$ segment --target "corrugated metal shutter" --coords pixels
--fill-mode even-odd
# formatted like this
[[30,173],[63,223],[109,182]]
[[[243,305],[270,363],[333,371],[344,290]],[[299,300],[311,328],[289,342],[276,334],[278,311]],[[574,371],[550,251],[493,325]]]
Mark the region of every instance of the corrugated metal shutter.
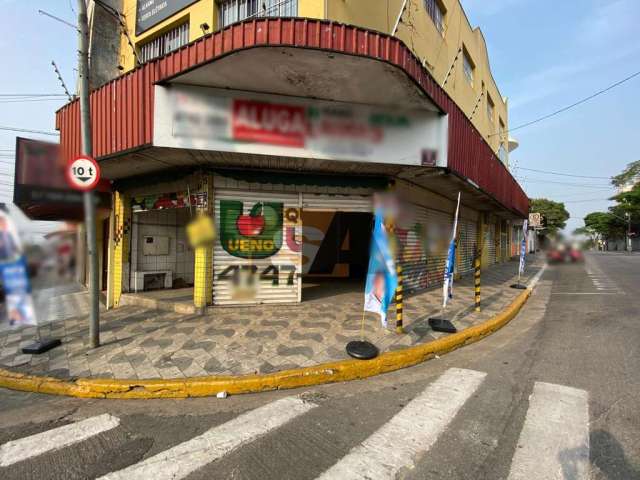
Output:
[[215,192],[215,216],[218,229],[218,238],[214,250],[214,305],[270,303],[296,303],[300,298],[301,246],[302,235],[298,194],[220,190]]
[[306,211],[333,211],[356,212],[373,212],[372,195],[355,195],[333,194],[323,194],[303,193],[303,209]]
[[503,221],[501,231],[501,259],[503,262],[508,260],[509,256],[509,245],[508,224]]
[[476,243],[477,227],[476,223],[471,221],[463,220],[459,222],[458,253],[459,259],[458,270],[459,275],[464,275],[474,271],[474,259]]
[[427,268],[428,286],[438,285],[443,283],[444,270],[453,224],[453,214],[448,214],[433,210],[428,210],[427,240]]
[[492,265],[496,262],[496,226],[494,222],[489,224],[485,225],[484,237],[484,258],[487,262],[487,266]]
[[426,288],[428,285],[428,276],[427,255],[425,249],[424,240],[428,227],[428,213],[426,208],[418,206],[414,206],[414,212],[411,218],[396,226],[396,232],[402,245],[400,262],[403,272],[403,290],[408,293]]

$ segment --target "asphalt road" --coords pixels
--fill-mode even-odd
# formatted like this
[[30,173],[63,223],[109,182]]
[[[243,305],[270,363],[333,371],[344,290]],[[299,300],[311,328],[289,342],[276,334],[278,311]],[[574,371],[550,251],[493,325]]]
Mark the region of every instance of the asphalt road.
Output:
[[584,265],[549,266],[524,310],[506,327],[485,340],[419,366],[363,381],[300,390],[212,399],[141,401],[82,400],[0,391],[0,479],[14,479],[130,478],[248,479],[383,478],[430,479],[640,479],[640,255],[612,254],[588,254]]

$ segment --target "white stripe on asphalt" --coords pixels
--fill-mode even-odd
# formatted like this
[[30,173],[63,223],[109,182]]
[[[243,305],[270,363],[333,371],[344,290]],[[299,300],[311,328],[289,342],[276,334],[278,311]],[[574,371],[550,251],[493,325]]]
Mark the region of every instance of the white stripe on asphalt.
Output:
[[276,401],[243,414],[194,438],[122,470],[105,475],[102,479],[150,479],[154,480],[173,479],[180,479],[218,459],[238,448],[266,434],[272,430],[305,413],[317,405],[292,397],[288,397]]
[[0,467],[5,467],[13,464],[51,451],[55,451],[80,442],[101,433],[117,427],[121,420],[107,413],[97,416],[20,439],[9,442],[0,446]]
[[610,292],[553,292],[550,294],[555,295],[620,295],[623,293],[618,291],[617,291],[614,291]]
[[466,401],[477,389],[485,378],[485,373],[454,368],[448,370],[390,420],[361,444],[352,449],[346,456],[319,477],[326,480],[361,479],[394,479],[401,468],[413,466],[417,456],[429,450]]
[[508,480],[529,480],[533,479],[558,480],[570,478],[576,480],[587,479],[589,475],[589,424],[588,395],[586,391],[564,386],[546,383],[536,382],[529,403],[529,407],[510,470]]

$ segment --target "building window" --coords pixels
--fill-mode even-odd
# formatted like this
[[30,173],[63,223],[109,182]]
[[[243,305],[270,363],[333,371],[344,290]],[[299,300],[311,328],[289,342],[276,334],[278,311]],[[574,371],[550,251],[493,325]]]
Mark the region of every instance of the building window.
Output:
[[437,0],[424,0],[425,8],[430,16],[439,32],[444,35],[444,21],[445,11],[441,3]]
[[189,23],[186,22],[147,42],[139,47],[140,58],[141,62],[145,63],[153,59],[169,53],[185,45],[189,42]]
[[465,48],[463,51],[463,67],[465,76],[469,84],[473,86],[474,75],[475,65],[471,59],[469,54]]
[[494,119],[494,112],[495,108],[494,103],[489,95],[487,95],[487,115],[491,123],[493,123]]
[[219,27],[223,28],[231,24],[247,19],[257,17],[290,17],[297,16],[297,0],[226,0],[219,5]]

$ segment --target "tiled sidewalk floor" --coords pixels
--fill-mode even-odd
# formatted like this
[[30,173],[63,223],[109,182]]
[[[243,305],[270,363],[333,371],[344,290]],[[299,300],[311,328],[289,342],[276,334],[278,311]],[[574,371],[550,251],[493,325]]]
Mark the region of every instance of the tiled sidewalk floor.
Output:
[[[353,292],[336,297],[319,298],[293,306],[260,306],[248,308],[213,308],[206,316],[199,316],[149,310],[141,307],[127,306],[101,313],[101,347],[94,349],[88,348],[87,298],[85,292],[55,297],[56,320],[39,328],[43,337],[53,336],[62,339],[63,345],[39,356],[22,355],[20,349],[34,340],[35,327],[14,331],[0,332],[0,366],[26,372],[61,377],[87,377],[141,379],[158,378],[177,378],[218,374],[266,373],[347,358],[344,345],[352,340],[359,339],[363,292]],[[482,276],[482,313],[474,312],[473,276],[467,277],[455,283],[454,296],[445,314],[460,330],[486,320],[505,308],[521,291],[509,288],[518,264],[512,261],[487,269]],[[383,351],[394,350],[430,341],[444,334],[434,332],[428,327],[427,317],[440,314],[441,292],[440,287],[407,297],[404,305],[406,334],[398,335],[393,330],[395,310],[389,309],[390,330],[383,330],[376,315],[366,314],[365,336]],[[542,259],[531,259],[524,281],[534,275],[542,266]]]

